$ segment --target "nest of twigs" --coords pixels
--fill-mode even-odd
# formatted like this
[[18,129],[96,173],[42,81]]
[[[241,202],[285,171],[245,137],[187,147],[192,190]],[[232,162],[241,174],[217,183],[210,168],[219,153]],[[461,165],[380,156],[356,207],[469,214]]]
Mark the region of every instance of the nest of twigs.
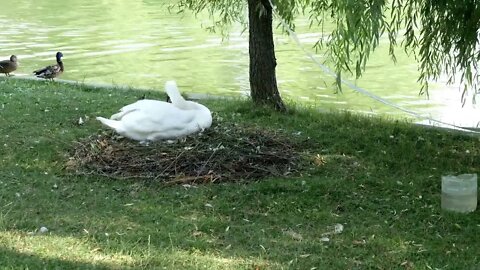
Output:
[[250,180],[256,180],[273,176],[286,176],[295,172],[300,168],[302,161],[298,142],[294,143],[290,137],[283,132],[263,129],[256,127],[244,127],[232,124],[219,123],[200,134],[190,136],[183,140],[172,143],[162,142],[157,142],[146,145],[109,133],[91,136],[76,143],[72,154],[67,163],[67,168],[79,174],[92,174],[103,175],[113,178],[144,178],[150,180],[159,181],[169,184],[217,182]]

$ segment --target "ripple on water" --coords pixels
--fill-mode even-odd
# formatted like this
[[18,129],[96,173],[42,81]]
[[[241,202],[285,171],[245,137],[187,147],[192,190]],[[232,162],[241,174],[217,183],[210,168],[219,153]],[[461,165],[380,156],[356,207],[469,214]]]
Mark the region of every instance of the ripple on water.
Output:
[[[218,95],[227,94],[231,95],[248,94],[248,33],[241,34],[242,26],[234,25],[229,37],[224,40],[217,34],[212,34],[201,28],[200,24],[210,21],[204,13],[196,17],[187,12],[182,14],[168,13],[164,1],[103,1],[93,0],[71,1],[49,0],[16,0],[16,5],[5,5],[0,8],[0,54],[3,59],[15,53],[22,64],[17,74],[27,73],[54,60],[55,52],[61,50],[64,54],[64,60],[67,70],[61,77],[70,80],[84,80],[154,88],[158,89],[166,78],[174,78],[190,92],[206,91]],[[435,86],[431,91],[431,100],[417,94],[420,86],[415,82],[418,75],[416,62],[397,49],[397,65],[393,64],[388,54],[388,46],[380,46],[370,59],[367,71],[357,83],[363,88],[395,103],[443,119],[458,121],[458,117],[477,123],[480,116],[478,109],[457,109],[460,104],[456,89]],[[396,109],[390,108],[350,90],[345,86],[342,94],[335,95],[333,81],[311,61],[289,36],[283,35],[278,28],[275,33],[278,85],[283,95],[309,103],[329,104],[333,107],[353,109],[370,113],[375,110],[382,114],[397,113]],[[315,28],[310,29],[308,19],[300,19],[295,26],[301,43],[306,50],[313,52],[312,46],[320,39],[327,39],[328,35]],[[380,39],[381,45],[388,41],[388,37]],[[101,16],[91,16],[95,12],[102,11]],[[318,59],[324,60],[319,53]]]

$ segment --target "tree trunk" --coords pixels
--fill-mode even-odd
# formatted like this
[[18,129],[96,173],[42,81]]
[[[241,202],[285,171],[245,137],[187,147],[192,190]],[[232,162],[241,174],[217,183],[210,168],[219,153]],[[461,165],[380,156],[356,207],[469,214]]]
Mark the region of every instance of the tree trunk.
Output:
[[250,63],[249,76],[251,92],[251,96],[254,103],[270,106],[279,111],[285,111],[286,109],[278,90],[275,71],[276,63],[273,38],[272,23],[272,8],[268,0],[248,0],[249,22],[249,49]]

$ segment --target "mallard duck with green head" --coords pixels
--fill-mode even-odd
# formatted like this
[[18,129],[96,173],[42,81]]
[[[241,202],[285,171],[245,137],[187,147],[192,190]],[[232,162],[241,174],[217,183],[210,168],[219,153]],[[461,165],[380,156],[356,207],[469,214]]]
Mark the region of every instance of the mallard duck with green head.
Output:
[[0,61],[0,73],[4,73],[6,76],[10,76],[10,73],[16,70],[18,66],[18,63],[17,58],[15,55],[11,55],[10,59],[8,60],[6,60]]
[[56,58],[57,64],[55,65],[51,65],[33,72],[35,76],[39,78],[50,79],[52,80],[57,77],[61,75],[64,71],[64,67],[63,63],[61,59],[64,55],[60,52],[56,52]]

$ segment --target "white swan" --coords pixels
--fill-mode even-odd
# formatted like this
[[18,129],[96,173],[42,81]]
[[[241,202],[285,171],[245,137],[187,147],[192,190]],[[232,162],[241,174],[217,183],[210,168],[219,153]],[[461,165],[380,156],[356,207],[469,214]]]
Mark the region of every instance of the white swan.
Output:
[[212,122],[212,118],[210,110],[205,106],[192,101],[186,101],[180,94],[175,81],[168,81],[165,85],[165,91],[170,98],[171,103],[155,100],[144,99],[131,104],[127,105],[120,109],[120,112],[113,115],[108,119],[101,117],[95,118],[103,124],[112,129],[121,135],[131,139],[143,142],[176,139],[201,131],[210,127]]

